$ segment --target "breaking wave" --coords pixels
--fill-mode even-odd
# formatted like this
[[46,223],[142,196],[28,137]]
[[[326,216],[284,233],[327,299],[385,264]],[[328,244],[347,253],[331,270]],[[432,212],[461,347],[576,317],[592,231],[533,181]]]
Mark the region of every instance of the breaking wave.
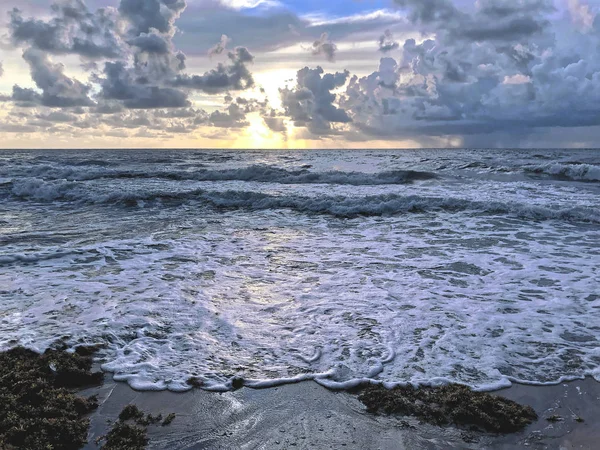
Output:
[[525,172],[565,180],[595,182],[600,181],[600,166],[577,163],[573,164],[559,163],[549,164],[524,168]]
[[265,165],[254,165],[243,168],[214,170],[209,169],[181,170],[136,171],[132,170],[83,170],[71,168],[62,169],[50,166],[42,166],[31,168],[26,175],[49,180],[58,180],[79,181],[103,179],[165,179],[179,181],[238,181],[261,182],[284,184],[328,184],[351,185],[379,185],[402,184],[410,183],[414,181],[433,179],[437,176],[430,172],[407,170],[395,170],[376,173],[346,172],[339,171],[313,172],[306,169],[291,170]]
[[46,202],[61,201],[97,204],[118,205],[128,207],[142,206],[155,203],[165,206],[194,202],[218,208],[244,209],[253,210],[288,209],[303,213],[314,214],[324,214],[340,217],[375,216],[389,216],[407,213],[421,213],[438,211],[453,212],[470,212],[484,214],[508,214],[532,220],[561,220],[600,223],[600,215],[596,209],[584,207],[558,208],[530,205],[532,204],[479,201],[459,198],[410,195],[386,194],[363,196],[309,196],[282,194],[276,195],[253,191],[242,191],[238,190],[216,191],[197,189],[182,191],[159,190],[136,192],[117,191],[105,193],[86,191],[80,183],[75,182],[53,181],[49,182],[37,179],[25,180],[12,183],[12,196],[16,199]]

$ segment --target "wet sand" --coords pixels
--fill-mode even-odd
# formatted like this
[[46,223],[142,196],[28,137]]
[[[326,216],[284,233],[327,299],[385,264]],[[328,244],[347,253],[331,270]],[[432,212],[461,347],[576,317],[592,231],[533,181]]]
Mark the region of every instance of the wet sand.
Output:
[[[150,449],[433,449],[459,448],[464,449],[595,449],[600,447],[600,384],[591,378],[553,386],[538,386],[516,385],[495,393],[521,403],[531,405],[539,416],[538,420],[520,433],[498,436],[469,432],[452,427],[439,427],[421,423],[410,417],[391,417],[368,414],[355,395],[327,390],[314,382],[305,382],[266,389],[243,388],[233,392],[217,393],[195,389],[186,393],[134,391],[127,384],[114,382],[107,373],[107,380],[102,387],[86,390],[83,394],[99,394],[100,406],[91,417],[89,443],[85,449],[97,449],[94,440],[105,433],[125,405],[133,403],[146,413],[178,414],[176,418],[168,427],[149,426]],[[560,420],[550,422],[546,418],[559,415]]]

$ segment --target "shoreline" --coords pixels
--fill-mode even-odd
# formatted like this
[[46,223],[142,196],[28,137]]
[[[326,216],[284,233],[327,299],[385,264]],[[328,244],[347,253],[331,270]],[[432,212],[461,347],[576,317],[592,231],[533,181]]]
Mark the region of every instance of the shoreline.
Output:
[[270,449],[299,448],[390,449],[485,448],[512,449],[525,447],[537,449],[593,449],[600,438],[600,383],[591,378],[543,386],[516,384],[490,393],[533,407],[539,418],[521,432],[499,435],[470,431],[452,426],[439,426],[422,423],[413,417],[405,417],[370,414],[356,396],[346,390],[330,390],[311,380],[270,387],[255,388],[247,387],[225,392],[206,391],[198,387],[184,392],[162,391],[136,391],[124,382],[114,381],[108,373],[102,386],[79,391],[80,395],[98,395],[99,408],[90,415],[90,427],[86,449],[100,448],[93,442],[99,437],[106,434],[124,406],[134,404],[146,413],[167,415],[175,412],[176,418],[169,427],[148,427],[149,449]]

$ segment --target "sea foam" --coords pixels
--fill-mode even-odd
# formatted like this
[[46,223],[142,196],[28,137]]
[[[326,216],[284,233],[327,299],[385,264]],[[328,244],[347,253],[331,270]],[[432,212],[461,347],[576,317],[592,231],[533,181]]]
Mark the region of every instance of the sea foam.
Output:
[[385,385],[463,383],[481,390],[496,389],[516,381],[544,385],[591,375],[600,380],[598,265],[600,241],[597,173],[600,154],[582,151],[451,151],[429,150],[402,152],[372,150],[352,152],[37,152],[0,154],[0,308],[0,348],[24,345],[41,351],[59,341],[73,349],[82,344],[104,344],[98,357],[103,369],[138,389],[188,390],[192,384],[221,392],[242,385],[259,388],[311,379],[330,388],[343,389],[369,382]]

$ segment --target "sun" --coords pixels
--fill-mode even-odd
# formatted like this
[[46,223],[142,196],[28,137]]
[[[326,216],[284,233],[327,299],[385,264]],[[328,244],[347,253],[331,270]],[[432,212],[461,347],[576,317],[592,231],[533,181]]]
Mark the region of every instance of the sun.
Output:
[[274,132],[269,129],[260,115],[256,113],[250,113],[247,117],[249,124],[234,141],[233,147],[238,148],[258,148],[262,149],[281,148],[287,148],[288,144],[286,138],[282,133]]

